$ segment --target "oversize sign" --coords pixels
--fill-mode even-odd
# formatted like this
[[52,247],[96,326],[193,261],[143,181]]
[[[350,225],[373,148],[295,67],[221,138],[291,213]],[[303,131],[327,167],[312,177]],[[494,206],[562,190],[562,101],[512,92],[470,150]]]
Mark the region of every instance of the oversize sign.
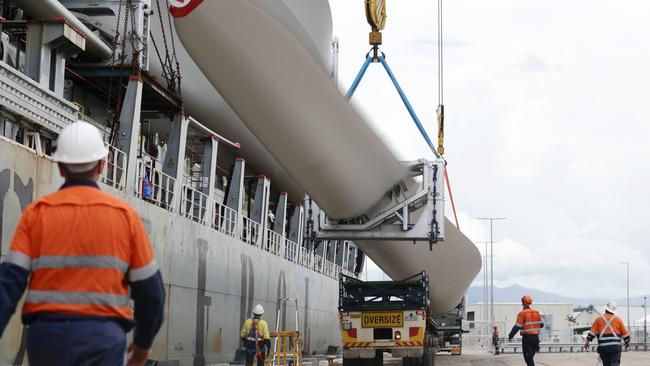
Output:
[[403,327],[403,312],[367,312],[362,314],[362,327],[365,328],[388,327]]

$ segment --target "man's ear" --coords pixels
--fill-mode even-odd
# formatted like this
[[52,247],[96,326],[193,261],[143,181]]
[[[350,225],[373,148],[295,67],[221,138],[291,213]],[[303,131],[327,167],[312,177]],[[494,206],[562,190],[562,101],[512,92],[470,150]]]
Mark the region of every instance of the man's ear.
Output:
[[103,159],[101,161],[100,159],[96,167],[96,174],[99,176],[101,176],[102,172],[105,162]]

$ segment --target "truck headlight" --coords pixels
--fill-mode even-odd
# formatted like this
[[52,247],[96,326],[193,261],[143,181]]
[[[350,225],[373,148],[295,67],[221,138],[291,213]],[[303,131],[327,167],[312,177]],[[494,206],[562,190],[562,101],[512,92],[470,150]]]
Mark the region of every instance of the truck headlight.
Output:
[[401,332],[399,331],[395,331],[394,336],[395,340],[400,340],[401,338]]

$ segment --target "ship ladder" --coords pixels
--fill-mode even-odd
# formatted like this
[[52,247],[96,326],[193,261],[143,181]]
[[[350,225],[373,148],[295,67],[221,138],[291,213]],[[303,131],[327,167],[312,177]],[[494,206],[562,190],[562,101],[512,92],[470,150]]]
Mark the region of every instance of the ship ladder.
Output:
[[[298,304],[297,299],[285,298],[281,298],[278,303],[276,322],[276,331],[270,333],[270,337],[275,339],[273,349],[266,361],[267,366],[302,366],[302,341],[299,329],[298,314]],[[295,328],[291,330],[280,330],[280,325],[283,320],[282,315],[282,309],[286,307],[287,302],[293,302],[295,306]]]

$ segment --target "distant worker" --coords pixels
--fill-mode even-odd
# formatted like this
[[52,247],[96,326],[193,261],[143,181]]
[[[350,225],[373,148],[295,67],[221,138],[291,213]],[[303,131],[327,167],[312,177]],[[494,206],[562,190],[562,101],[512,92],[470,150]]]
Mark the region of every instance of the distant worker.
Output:
[[[27,325],[26,345],[29,364],[33,366],[51,365],[64,366],[81,365],[108,366],[120,365],[141,366],[147,362],[154,338],[163,322],[164,288],[152,248],[140,218],[133,208],[123,201],[101,190],[97,184],[108,151],[99,130],[87,122],[77,121],[64,128],[57,141],[57,148],[53,157],[65,182],[57,192],[45,196],[30,204],[22,214],[5,261],[0,266],[0,334],[4,331],[23,293],[28,289],[22,311],[22,322]],[[127,349],[126,333],[135,327],[133,342]]]
[[496,326],[493,326],[492,340],[492,344],[494,349],[494,353],[497,355],[501,354],[500,353],[499,344],[499,339],[500,335],[498,326],[494,325]]
[[615,315],[617,308],[615,302],[610,302],[605,307],[605,314],[596,318],[585,341],[584,349],[589,349],[590,342],[597,337],[598,339],[598,345],[597,350],[604,366],[616,366],[620,365],[621,354],[622,350],[621,341],[623,341],[626,349],[629,347],[630,337],[628,331],[621,318]]
[[522,338],[522,346],[523,356],[527,366],[535,366],[534,359],[535,353],[539,351],[539,335],[540,331],[544,326],[540,313],[538,311],[531,308],[533,300],[530,295],[524,295],[521,299],[523,310],[518,314],[516,323],[510,332],[508,338],[510,342],[515,334],[520,331]]
[[269,354],[271,345],[269,332],[267,322],[261,319],[264,312],[262,305],[258,304],[253,308],[253,318],[246,320],[240,333],[240,337],[244,343],[244,345],[246,352],[246,366],[253,366],[256,358],[257,360],[257,366],[263,366],[265,359]]

